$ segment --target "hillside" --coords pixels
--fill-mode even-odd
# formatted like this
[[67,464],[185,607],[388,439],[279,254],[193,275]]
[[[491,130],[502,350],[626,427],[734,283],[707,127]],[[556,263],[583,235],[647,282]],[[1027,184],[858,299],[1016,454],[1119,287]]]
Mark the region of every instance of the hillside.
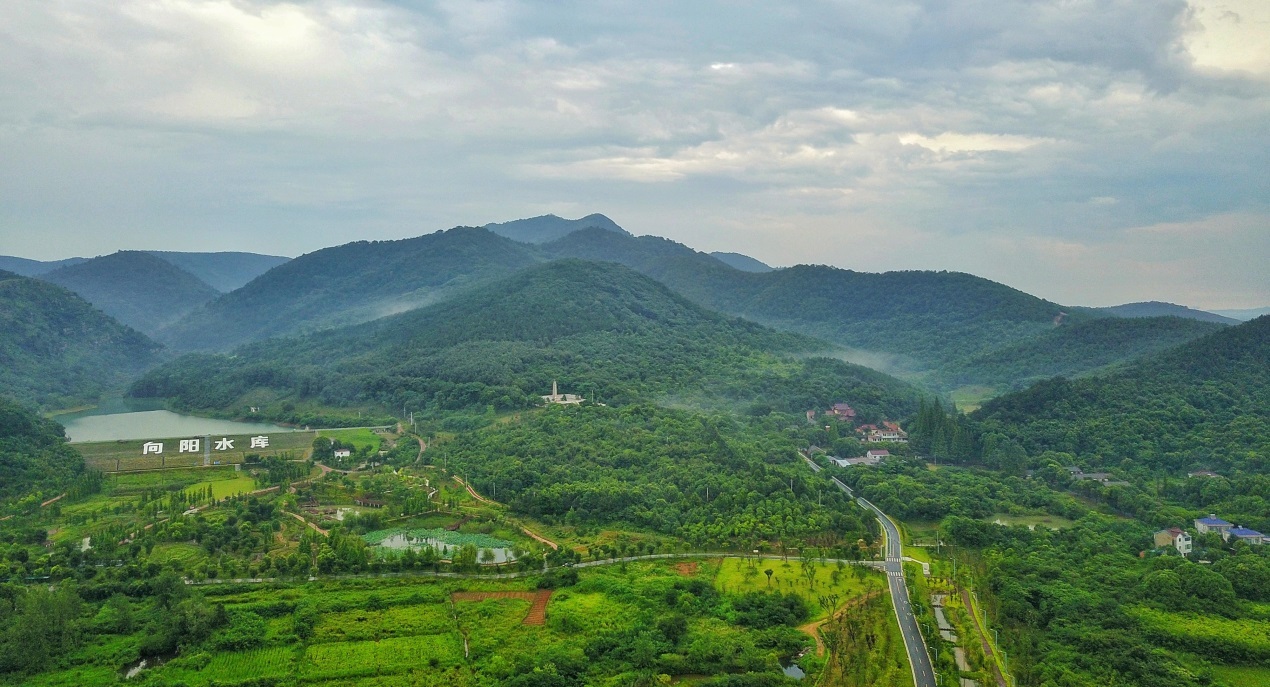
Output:
[[459,228],[399,241],[356,242],[309,253],[274,268],[243,287],[204,305],[158,334],[157,339],[177,350],[224,350],[254,340],[359,323],[426,305],[480,282],[504,275],[540,260],[533,248],[478,228]]
[[1219,310],[1213,310],[1213,313],[1241,321],[1247,321],[1265,315],[1270,314],[1270,307],[1260,307],[1262,308]]
[[193,275],[158,257],[141,251],[121,251],[110,255],[97,257],[78,264],[65,266],[44,274],[40,278],[71,290],[107,314],[127,325],[153,336],[157,330],[219,295],[216,290]]
[[1125,304],[1094,309],[1116,317],[1129,318],[1144,318],[1170,316],[1220,324],[1236,324],[1242,320],[1166,302],[1151,301]]
[[0,397],[0,502],[39,493],[47,495],[65,486],[85,470],[83,457],[66,443],[62,426],[53,421],[45,419],[28,409],[8,399]]
[[372,403],[389,409],[440,410],[531,407],[559,380],[563,392],[582,394],[613,405],[649,400],[754,411],[763,408],[798,412],[848,397],[864,416],[899,416],[915,408],[916,391],[903,383],[867,369],[824,358],[801,359],[826,347],[825,343],[709,312],[652,280],[620,266],[567,260],[540,265],[435,305],[362,325],[295,339],[271,340],[243,347],[232,356],[190,355],[150,372],[133,387],[132,395],[168,397],[185,407],[235,411],[248,399],[272,413],[275,402],[312,400],[334,406]]
[[1202,468],[1224,471],[1238,468],[1265,473],[1270,452],[1270,316],[1222,330],[1143,359],[1109,375],[1076,380],[1054,379],[991,401],[973,416],[989,431],[998,431],[1017,438],[1032,456],[1052,450],[1071,453],[1093,465],[1114,465],[1126,460],[1148,467],[1178,472]]
[[1163,350],[1220,330],[1224,325],[1176,317],[1126,318],[1112,317],[1085,321],[1047,331],[1035,338],[1009,345],[941,367],[934,377],[940,385],[950,388],[966,385],[986,385],[1008,389],[1021,389],[1035,382],[1057,376],[1077,376]]
[[774,268],[754,258],[743,254],[731,252],[717,252],[710,252],[711,256],[736,269],[749,272],[765,272],[772,271]]
[[569,220],[551,214],[543,216],[516,220],[507,222],[486,224],[484,228],[494,233],[520,242],[536,244],[550,242],[582,229],[596,228],[626,236],[631,235],[612,220],[601,214],[593,214],[574,220]]
[[24,276],[39,276],[60,267],[77,264],[87,261],[85,258],[76,257],[53,261],[41,261],[12,256],[0,256],[0,271],[5,271]]
[[1007,344],[1032,338],[1053,329],[1057,320],[1083,319],[1085,315],[1059,317],[1065,308],[1001,284],[967,274],[946,272],[908,272],[866,273],[825,266],[802,265],[764,273],[745,272],[731,268],[716,259],[669,240],[650,236],[634,238],[609,232],[580,231],[543,247],[554,255],[620,262],[655,278],[705,306],[783,329],[811,335],[842,345],[893,356],[886,371],[917,372]]
[[138,372],[156,361],[158,346],[142,334],[121,324],[98,311],[81,298],[59,286],[6,272],[0,272],[0,394],[48,407],[63,407],[95,401],[102,392],[122,387]]
[[271,269],[287,262],[291,258],[242,252],[220,252],[210,253],[163,251],[146,251],[150,254],[160,258],[190,273],[220,292],[225,293],[239,288]]

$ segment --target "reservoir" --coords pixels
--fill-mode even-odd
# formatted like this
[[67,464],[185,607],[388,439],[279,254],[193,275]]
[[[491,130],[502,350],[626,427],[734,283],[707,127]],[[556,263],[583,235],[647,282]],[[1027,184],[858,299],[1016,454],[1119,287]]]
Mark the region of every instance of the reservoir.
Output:
[[135,401],[131,399],[113,399],[92,410],[58,415],[53,418],[64,426],[70,442],[116,441],[199,436],[211,434],[273,434],[296,431],[295,429],[262,422],[242,422],[185,415],[161,409],[161,404],[156,402]]

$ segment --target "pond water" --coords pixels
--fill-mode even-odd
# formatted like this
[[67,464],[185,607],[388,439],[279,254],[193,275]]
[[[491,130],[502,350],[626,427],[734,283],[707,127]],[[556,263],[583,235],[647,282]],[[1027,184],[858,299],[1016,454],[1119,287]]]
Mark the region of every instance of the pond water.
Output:
[[192,416],[161,409],[161,402],[126,399],[112,399],[91,410],[58,415],[53,418],[63,425],[70,441],[77,442],[154,439],[196,436],[211,434],[256,434],[290,432],[296,429],[268,423],[242,422]]
[[[448,544],[442,540],[428,537],[415,537],[407,534],[399,533],[391,536],[379,542],[378,546],[390,549],[399,550],[410,548],[417,550],[427,547],[431,547],[435,549],[445,557],[452,555],[459,549],[459,545]],[[494,555],[493,563],[503,563],[515,560],[510,548],[498,547],[487,547]],[[486,549],[478,549],[478,557],[481,552]],[[448,546],[448,555],[445,551]]]
[[803,679],[806,675],[799,665],[795,664],[788,666],[782,666],[782,670],[785,675],[799,680]]

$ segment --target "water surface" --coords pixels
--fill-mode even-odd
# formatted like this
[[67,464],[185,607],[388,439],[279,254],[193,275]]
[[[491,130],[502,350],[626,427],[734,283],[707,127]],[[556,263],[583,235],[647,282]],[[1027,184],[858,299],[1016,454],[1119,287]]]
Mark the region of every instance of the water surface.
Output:
[[153,439],[199,436],[211,434],[232,435],[278,433],[295,431],[295,429],[264,422],[242,422],[192,416],[154,408],[155,402],[121,401],[117,399],[91,410],[58,415],[53,418],[63,425],[71,442],[84,442]]

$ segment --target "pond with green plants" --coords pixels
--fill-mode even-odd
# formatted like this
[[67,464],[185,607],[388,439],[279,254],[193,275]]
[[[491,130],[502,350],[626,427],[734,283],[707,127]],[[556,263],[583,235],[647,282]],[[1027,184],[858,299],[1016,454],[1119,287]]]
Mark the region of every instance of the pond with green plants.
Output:
[[465,546],[472,546],[481,552],[480,561],[484,563],[504,563],[516,560],[513,542],[498,538],[489,534],[452,531],[441,528],[415,528],[400,527],[374,531],[363,535],[363,539],[370,545],[396,551],[408,549],[420,550],[426,548],[435,549],[443,559]]

